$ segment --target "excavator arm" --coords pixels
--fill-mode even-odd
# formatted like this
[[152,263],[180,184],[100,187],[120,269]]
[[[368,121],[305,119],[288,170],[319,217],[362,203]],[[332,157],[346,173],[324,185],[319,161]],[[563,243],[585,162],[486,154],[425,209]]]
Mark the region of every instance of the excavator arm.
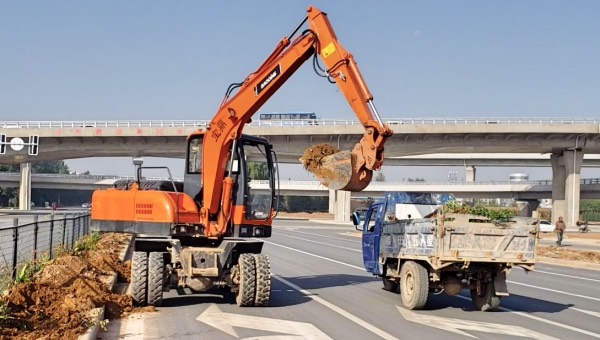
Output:
[[[320,158],[318,169],[311,169],[323,183],[334,189],[360,191],[369,184],[372,171],[379,169],[383,161],[383,145],[392,132],[381,120],[372,102],[373,98],[366,85],[351,54],[341,46],[325,14],[310,5],[307,9],[307,15],[288,37],[284,37],[261,65],[242,82],[230,86],[218,111],[207,127],[204,137],[202,166],[203,202],[201,217],[208,223],[208,216],[220,212],[219,225],[228,220],[229,195],[234,181],[229,177],[225,177],[227,161],[234,142],[240,138],[243,128],[258,110],[285,82],[302,64],[312,56],[320,58],[327,67],[322,71],[329,79],[337,84],[365,129],[365,134],[351,153],[346,151]],[[293,37],[307,21],[310,28],[292,40]]]

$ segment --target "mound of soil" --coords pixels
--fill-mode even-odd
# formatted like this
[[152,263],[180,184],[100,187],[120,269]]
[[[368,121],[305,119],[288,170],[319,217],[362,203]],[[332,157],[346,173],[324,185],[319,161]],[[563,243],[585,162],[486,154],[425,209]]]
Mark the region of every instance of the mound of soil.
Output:
[[0,339],[75,339],[91,325],[90,312],[95,308],[105,305],[105,318],[112,319],[121,317],[133,311],[131,297],[112,293],[109,284],[112,272],[117,272],[121,281],[128,281],[129,263],[120,263],[119,253],[130,240],[127,234],[108,233],[102,235],[95,250],[82,253],[77,256],[65,253],[53,260],[39,272],[35,274],[30,282],[17,284],[11,287],[0,299],[0,303],[8,308],[8,315],[0,316]]
[[566,249],[568,248],[549,246],[551,247],[538,247],[537,251],[537,255],[547,257],[559,259],[579,261],[600,264],[600,252],[590,251],[584,250]]

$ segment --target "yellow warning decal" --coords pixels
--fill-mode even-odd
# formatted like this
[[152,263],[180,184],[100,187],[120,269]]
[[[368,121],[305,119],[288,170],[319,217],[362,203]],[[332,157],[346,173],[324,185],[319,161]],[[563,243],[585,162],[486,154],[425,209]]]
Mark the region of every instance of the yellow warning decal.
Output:
[[332,54],[332,53],[336,51],[335,45],[333,43],[330,43],[326,46],[323,48],[321,53],[323,57],[324,58],[325,58]]

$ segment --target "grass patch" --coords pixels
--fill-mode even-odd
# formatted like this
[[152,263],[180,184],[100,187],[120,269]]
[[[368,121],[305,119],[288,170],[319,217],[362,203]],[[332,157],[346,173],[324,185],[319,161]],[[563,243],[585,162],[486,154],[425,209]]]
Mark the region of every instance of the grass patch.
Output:
[[100,241],[101,235],[99,232],[93,232],[79,239],[75,244],[72,251],[72,255],[79,255],[83,253],[91,250],[95,250],[98,243]]
[[51,259],[50,260],[49,254],[44,252],[37,259],[33,260],[33,259],[18,266],[17,267],[17,274],[14,283],[22,283],[31,281],[34,274],[41,270],[49,263]]

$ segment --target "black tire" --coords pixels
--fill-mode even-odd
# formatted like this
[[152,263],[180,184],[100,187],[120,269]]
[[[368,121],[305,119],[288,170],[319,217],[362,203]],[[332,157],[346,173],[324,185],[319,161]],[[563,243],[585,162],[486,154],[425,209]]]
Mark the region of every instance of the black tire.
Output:
[[399,288],[400,283],[396,281],[386,277],[382,277],[383,287],[384,290],[397,293]]
[[271,280],[270,263],[267,255],[261,254],[255,254],[254,256],[256,268],[256,290],[254,302],[254,306],[267,306],[270,298]]
[[482,295],[478,295],[476,289],[471,289],[471,298],[475,310],[484,311],[491,311],[495,309],[500,305],[501,299],[499,296],[496,296],[493,282],[489,282],[484,284]]
[[253,306],[254,304],[256,287],[256,267],[254,258],[252,254],[241,254],[238,261],[240,280],[239,286],[236,298],[236,302],[238,306],[243,307]]
[[131,273],[130,292],[134,305],[141,306],[146,305],[147,286],[148,276],[148,261],[146,252],[134,252],[132,257],[131,266]]
[[159,252],[152,252],[149,254],[148,267],[148,282],[147,301],[148,305],[159,306],[161,305],[163,297],[164,273],[164,266],[163,253]]
[[427,270],[421,265],[413,261],[406,261],[401,268],[401,283],[400,292],[402,301],[405,307],[411,310],[415,310],[422,309],[425,305],[427,301],[429,290],[429,282]]

